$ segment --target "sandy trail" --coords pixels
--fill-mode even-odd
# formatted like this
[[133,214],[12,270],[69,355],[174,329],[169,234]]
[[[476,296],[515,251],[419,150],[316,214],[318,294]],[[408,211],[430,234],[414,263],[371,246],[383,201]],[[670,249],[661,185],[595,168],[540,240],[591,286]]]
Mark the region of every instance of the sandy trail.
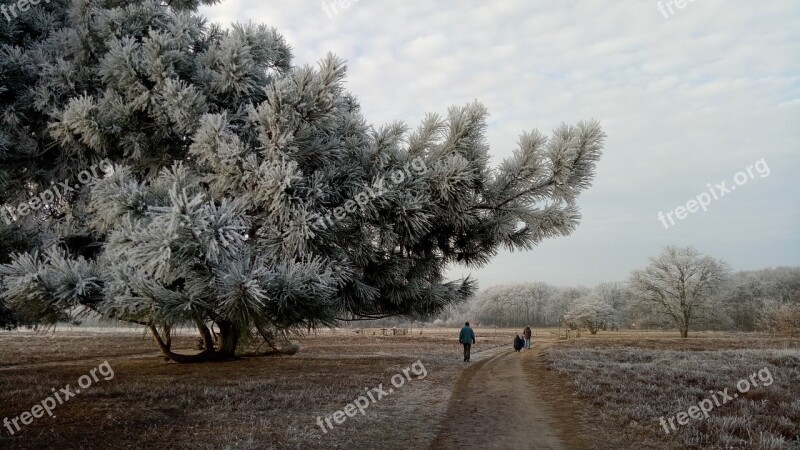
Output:
[[519,353],[509,349],[476,363],[464,371],[455,386],[442,429],[432,444],[431,449],[486,448],[551,450],[592,448],[580,435],[574,402],[557,374],[548,370],[542,350],[551,343],[536,342],[533,349]]

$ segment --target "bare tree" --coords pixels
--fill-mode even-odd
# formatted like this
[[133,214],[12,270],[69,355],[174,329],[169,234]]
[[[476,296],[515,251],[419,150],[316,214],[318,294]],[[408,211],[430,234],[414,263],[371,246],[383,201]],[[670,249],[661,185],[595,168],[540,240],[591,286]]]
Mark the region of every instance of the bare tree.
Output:
[[571,323],[578,327],[587,327],[593,336],[601,329],[605,329],[608,324],[614,322],[616,313],[612,307],[606,302],[596,296],[588,296],[578,300],[576,305],[565,314],[564,319],[569,324]]
[[692,247],[680,248],[673,246],[667,246],[658,257],[651,258],[650,263],[645,269],[632,271],[630,282],[630,287],[635,297],[642,301],[655,304],[661,312],[670,316],[678,327],[682,338],[686,338],[692,320],[696,314],[710,299],[727,278],[729,271],[727,264],[712,257],[701,254]]

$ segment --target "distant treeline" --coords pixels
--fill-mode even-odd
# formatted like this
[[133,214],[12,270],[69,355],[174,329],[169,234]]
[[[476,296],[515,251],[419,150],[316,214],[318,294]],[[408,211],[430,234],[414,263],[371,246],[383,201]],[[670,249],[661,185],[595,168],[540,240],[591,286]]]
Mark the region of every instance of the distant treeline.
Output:
[[[606,282],[593,287],[579,286],[555,286],[542,282],[493,286],[480,292],[469,302],[451,307],[437,319],[454,326],[469,319],[482,325],[552,327],[564,322],[564,317],[584,299],[589,298],[597,299],[608,306],[611,315],[608,325],[630,328],[672,328],[672,322],[655,305],[641,301],[634,295],[627,282]],[[694,326],[698,329],[751,331],[787,327],[800,318],[800,267],[779,267],[753,271],[744,271],[733,273],[715,295],[697,312]]]

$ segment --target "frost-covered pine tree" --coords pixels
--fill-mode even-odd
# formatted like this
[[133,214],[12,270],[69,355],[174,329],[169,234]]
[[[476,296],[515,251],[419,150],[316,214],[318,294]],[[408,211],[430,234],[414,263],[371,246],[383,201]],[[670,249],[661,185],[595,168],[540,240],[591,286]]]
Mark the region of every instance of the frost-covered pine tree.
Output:
[[[80,0],[45,4],[1,29],[0,65],[3,96],[3,172],[42,181],[21,184],[21,192],[33,196],[53,179],[65,179],[106,158],[114,167],[79,191],[32,214],[43,221],[41,244],[2,267],[5,301],[23,311],[88,311],[148,326],[164,355],[179,362],[231,357],[245,338],[273,339],[287,330],[335,324],[337,320],[431,315],[470,296],[476,288],[473,279],[445,280],[442,272],[451,263],[477,267],[489,262],[499,249],[529,249],[545,238],[570,234],[579,220],[575,197],[590,184],[605,135],[595,121],[560,126],[549,139],[537,131],[522,134],[515,153],[496,168],[489,167],[485,108],[477,103],[451,108],[446,116],[429,115],[413,130],[401,122],[374,127],[362,116],[357,99],[343,88],[345,64],[330,54],[316,68],[291,66],[291,49],[273,28],[240,24],[227,29],[204,23],[193,1],[140,2]],[[171,329],[186,323],[196,326],[206,348],[197,355],[176,354],[171,347]],[[48,174],[37,175],[39,154],[49,155]],[[26,74],[11,80],[8,73]]]

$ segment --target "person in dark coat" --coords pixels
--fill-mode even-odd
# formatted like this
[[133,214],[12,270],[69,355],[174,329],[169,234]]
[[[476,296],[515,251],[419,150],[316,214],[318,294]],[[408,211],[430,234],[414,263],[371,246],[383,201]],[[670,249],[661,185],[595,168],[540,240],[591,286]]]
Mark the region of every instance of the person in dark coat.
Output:
[[531,326],[525,326],[527,327],[523,330],[524,344],[524,348],[526,349],[530,349],[531,347],[531,343],[532,331],[530,327]]
[[514,339],[513,348],[514,346],[515,351],[519,352],[523,346],[523,342],[524,342],[520,337],[519,335],[516,335]]
[[474,332],[470,326],[469,322],[466,322],[464,327],[460,330],[459,337],[459,343],[463,345],[464,349],[464,362],[470,362],[470,353],[471,347],[476,341]]

